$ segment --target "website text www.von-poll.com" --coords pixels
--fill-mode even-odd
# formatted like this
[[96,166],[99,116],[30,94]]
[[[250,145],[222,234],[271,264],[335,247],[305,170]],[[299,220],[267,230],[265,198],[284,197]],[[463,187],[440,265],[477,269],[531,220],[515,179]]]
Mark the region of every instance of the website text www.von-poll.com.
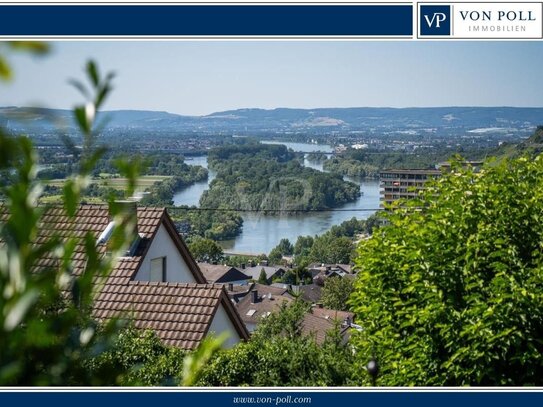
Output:
[[233,397],[233,404],[257,404],[274,405],[276,406],[290,404],[311,404],[312,400],[311,397],[306,396],[304,397],[294,397],[291,395],[281,396],[273,397],[269,396],[265,397],[241,397],[237,396]]

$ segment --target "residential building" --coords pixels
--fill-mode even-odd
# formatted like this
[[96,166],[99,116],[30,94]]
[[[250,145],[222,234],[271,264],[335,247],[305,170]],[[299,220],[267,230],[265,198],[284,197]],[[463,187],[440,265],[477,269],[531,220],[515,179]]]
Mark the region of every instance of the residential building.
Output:
[[344,276],[342,275],[353,273],[353,267],[349,264],[335,264],[313,263],[308,266],[308,270],[311,274],[313,278],[314,277],[319,274],[329,274],[333,272],[339,275]]
[[284,289],[292,293],[295,295],[299,295],[301,299],[309,303],[314,304],[321,302],[322,292],[322,286],[318,285],[314,283],[305,285],[298,285],[283,283],[275,283],[270,286]]
[[[213,332],[218,334],[226,331],[230,335],[225,345],[229,347],[249,338],[249,334],[223,286],[208,284],[185,244],[177,232],[165,208],[150,208],[136,207],[135,203],[124,203],[137,219],[137,228],[131,240],[130,250],[118,260],[112,272],[106,277],[97,281],[95,298],[92,308],[92,314],[99,322],[115,317],[124,317],[132,320],[136,328],[154,330],[164,344],[190,350],[196,348],[205,336]],[[108,241],[114,224],[106,205],[80,205],[74,218],[67,217],[63,208],[59,207],[48,208],[41,220],[37,241],[42,241],[53,231],[62,237],[72,237],[81,238],[72,257],[73,273],[76,277],[84,272],[86,262],[83,237],[88,233],[93,234],[97,241],[98,253],[106,256]],[[58,267],[60,260],[50,253],[38,261],[35,272]],[[9,216],[4,207],[0,207],[0,223]]]
[[299,286],[298,292],[302,299],[312,304],[320,303],[322,296],[322,286],[313,283],[307,285]]
[[401,199],[411,199],[416,198],[425,187],[426,182],[437,178],[441,176],[442,172],[436,169],[389,169],[380,172],[381,200],[381,207]]
[[319,344],[323,343],[332,330],[338,329],[343,343],[347,342],[350,335],[350,330],[359,328],[358,326],[353,324],[354,317],[354,313],[345,311],[339,311],[323,308],[320,306],[316,306],[311,309],[311,313],[305,314],[302,324],[302,334],[314,337],[315,341]]
[[347,342],[350,335],[350,329],[351,327],[345,324],[338,323],[331,319],[323,318],[309,313],[304,315],[301,327],[302,329],[302,335],[307,336],[312,336],[317,344],[322,345],[326,339],[334,329],[338,329],[343,343]]
[[249,332],[253,332],[256,328],[261,319],[280,309],[282,305],[291,303],[295,298],[288,294],[287,289],[258,284],[254,284],[252,290],[242,299],[235,305]]
[[247,295],[253,288],[255,283],[249,283],[245,285],[239,285],[231,283],[227,283],[225,286],[228,296],[233,303],[236,304]]
[[237,285],[246,285],[251,277],[243,273],[235,267],[231,267],[226,265],[222,265],[206,263],[198,263],[199,268],[208,283],[221,283],[219,284],[231,283]]
[[283,276],[286,271],[284,268],[280,267],[264,265],[258,265],[242,269],[243,273],[249,276],[252,280],[257,281],[259,280],[262,270],[264,270],[266,277],[268,283],[271,284],[274,278],[279,278]]

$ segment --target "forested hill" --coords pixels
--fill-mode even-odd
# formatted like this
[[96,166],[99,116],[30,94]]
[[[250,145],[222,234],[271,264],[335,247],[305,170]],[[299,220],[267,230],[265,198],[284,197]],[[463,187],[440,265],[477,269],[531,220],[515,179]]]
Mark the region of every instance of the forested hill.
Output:
[[521,156],[525,156],[534,157],[542,153],[543,153],[543,125],[539,125],[536,129],[534,133],[527,139],[517,144],[505,143],[503,144],[493,152],[489,153],[489,156],[495,156],[500,160],[506,158],[517,158]]
[[221,147],[211,150],[208,157],[209,167],[217,172],[217,176],[212,182],[209,190],[204,193],[200,201],[201,207],[252,210],[282,210],[295,211],[314,210],[331,208],[356,199],[360,194],[360,187],[354,183],[343,181],[341,176],[317,171],[303,166],[293,153],[289,152],[284,145],[275,145],[249,144],[245,145]]
[[[443,107],[421,108],[394,108],[356,107],[354,108],[326,108],[304,109],[279,108],[270,110],[262,109],[241,109],[218,112],[201,116],[180,115],[161,111],[123,110],[105,112],[100,115],[108,118],[107,125],[110,129],[157,130],[168,130],[202,132],[210,131],[233,132],[263,132],[268,133],[297,131],[316,132],[333,130],[342,133],[359,130],[372,131],[389,131],[393,130],[420,131],[433,129],[441,132],[468,131],[481,134],[494,131],[525,133],[543,121],[543,108],[489,107]],[[71,112],[66,110],[18,107],[0,107],[0,125],[19,131],[55,130],[62,126],[69,129],[75,127]]]

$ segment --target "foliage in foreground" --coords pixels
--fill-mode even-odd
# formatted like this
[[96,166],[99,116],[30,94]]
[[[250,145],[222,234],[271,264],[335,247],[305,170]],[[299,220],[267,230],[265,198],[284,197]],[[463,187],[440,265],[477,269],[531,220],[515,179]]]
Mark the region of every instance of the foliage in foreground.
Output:
[[[360,370],[374,356],[381,368],[376,384],[386,386],[415,385],[543,385],[543,156],[532,161],[524,158],[494,166],[487,166],[479,172],[456,165],[415,203],[390,215],[390,225],[376,231],[371,239],[361,242],[357,262],[360,274],[350,303],[364,329],[354,339]],[[371,384],[370,376],[362,372],[357,380],[362,384]],[[409,206],[423,207],[420,211]]]
[[[0,196],[4,201],[0,206],[0,308],[0,385],[64,385],[167,384],[173,382],[192,386],[199,378],[202,368],[220,345],[221,339],[207,338],[196,351],[182,358],[182,351],[163,347],[154,334],[123,330],[124,321],[112,320],[99,324],[92,319],[91,310],[96,279],[107,277],[129,243],[136,222],[111,200],[109,207],[116,224],[108,243],[109,256],[99,253],[95,236],[90,232],[83,236],[61,234],[53,230],[38,239],[41,219],[49,207],[36,205],[44,187],[37,177],[37,154],[28,138],[5,135],[0,128],[0,179],[8,181],[0,184]],[[91,89],[76,80],[72,82],[89,101],[74,109],[74,116],[81,132],[84,146],[80,153],[77,169],[63,186],[63,210],[66,217],[74,221],[83,190],[89,185],[91,174],[96,163],[105,152],[105,148],[95,145],[95,115],[111,89],[112,74],[102,78],[95,64],[90,62],[85,66]],[[117,159],[118,171],[127,178],[127,189],[130,194],[134,192],[138,173],[138,166]],[[78,245],[83,247],[86,263],[83,271],[79,276],[74,273],[73,253]],[[53,260],[55,266],[37,273],[36,266],[42,258]]]
[[131,386],[129,385],[146,386],[173,385],[181,382],[181,374],[183,370],[183,360],[186,352],[178,348],[164,346],[153,331],[142,331],[129,327],[120,333],[113,346],[101,354],[86,361],[84,366],[93,374],[98,375],[104,371],[118,370],[120,374],[109,385]]
[[[0,169],[10,176],[10,180],[0,191],[6,201],[0,209],[4,217],[0,225],[0,316],[0,385],[97,385],[106,383],[118,374],[118,369],[111,369],[99,375],[92,375],[83,365],[85,360],[99,353],[111,344],[119,327],[114,319],[98,328],[89,311],[93,296],[92,287],[94,279],[107,276],[114,266],[115,258],[121,254],[129,243],[127,237],[135,226],[134,220],[124,214],[112,202],[111,209],[117,223],[110,241],[111,256],[99,256],[95,237],[90,233],[82,237],[61,235],[58,231],[51,231],[46,238],[36,242],[41,218],[48,208],[36,205],[43,186],[36,178],[37,157],[30,141],[23,137],[6,136],[0,132]],[[94,117],[110,91],[112,75],[100,76],[95,63],[89,62],[86,67],[91,91],[79,82],[73,82],[90,100],[87,104],[76,107],[73,112],[84,139],[78,171],[65,183],[63,191],[65,216],[74,220],[82,190],[88,185],[91,169],[104,150],[94,145]],[[87,260],[83,273],[75,276],[72,258],[77,245],[83,246]],[[130,180],[129,189],[133,191],[136,176],[131,166],[119,162],[119,168]],[[35,273],[35,268],[39,260],[44,258],[52,259],[57,266]]]
[[324,345],[318,345],[313,337],[301,335],[301,323],[303,316],[308,310],[308,305],[301,301],[297,301],[290,305],[283,306],[279,312],[271,314],[261,324],[248,342],[241,343],[231,349],[218,352],[205,369],[198,384],[204,386],[339,386],[349,384],[352,376],[352,354],[348,345],[342,344],[338,331],[332,330]]

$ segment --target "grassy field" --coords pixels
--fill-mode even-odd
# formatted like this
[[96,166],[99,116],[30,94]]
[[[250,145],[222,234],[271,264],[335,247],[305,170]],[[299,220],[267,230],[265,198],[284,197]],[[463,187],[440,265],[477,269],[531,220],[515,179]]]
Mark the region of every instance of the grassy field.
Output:
[[[127,186],[127,178],[117,178],[109,176],[110,177],[101,175],[100,177],[93,178],[91,184],[96,184],[102,187],[109,187],[120,190],[125,190]],[[166,179],[171,178],[171,176],[148,175],[142,176],[138,179],[137,188],[138,190],[142,191],[151,186],[156,182],[160,182]],[[52,179],[54,180],[47,181],[46,184],[51,186],[62,187],[67,179]]]
[[[42,204],[58,204],[63,202],[63,196],[61,195],[50,195],[48,196],[43,196],[39,198],[39,202]],[[102,204],[107,203],[100,198],[98,197],[85,197],[81,200],[88,204]]]

